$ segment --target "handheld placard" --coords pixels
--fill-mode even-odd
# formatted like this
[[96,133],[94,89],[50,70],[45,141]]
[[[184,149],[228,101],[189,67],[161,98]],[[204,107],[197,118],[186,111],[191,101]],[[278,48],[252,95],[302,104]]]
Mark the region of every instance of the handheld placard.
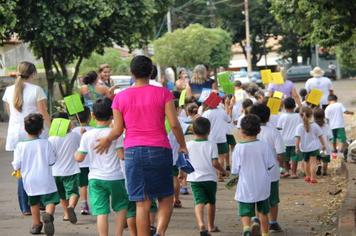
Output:
[[168,120],[166,117],[165,122],[165,126],[166,132],[168,135],[171,130],[171,128]]
[[209,96],[212,90],[211,89],[203,88],[200,96],[198,100],[200,103],[203,103]]
[[186,94],[187,92],[185,88],[183,91],[182,89],[179,99],[179,107],[184,106],[185,102]]
[[52,120],[51,126],[49,130],[49,136],[52,136],[65,137],[68,131],[69,125],[70,127],[70,120],[61,118],[56,118]]
[[213,92],[211,92],[207,99],[204,102],[208,107],[213,109],[217,107],[220,103],[221,102],[221,98],[219,97],[217,93]]
[[230,94],[234,94],[235,90],[234,92],[235,88],[234,90],[234,84],[230,82],[226,84],[223,84],[222,87],[225,94],[230,95]]
[[284,92],[276,91],[273,93],[273,97],[277,98],[282,99],[284,94],[282,93]]
[[275,84],[284,84],[284,81],[283,76],[281,72],[273,72],[272,75],[272,82],[270,83]]
[[217,75],[219,85],[221,86],[225,84],[230,83],[231,72],[224,71],[226,72],[222,72]]
[[261,77],[263,84],[269,84],[272,80],[272,73],[270,69],[265,69],[260,71],[261,75]]
[[306,102],[307,100],[307,102],[312,104],[315,105],[319,105],[322,97],[323,96],[323,92],[317,89],[312,89],[308,95],[307,96]]
[[68,96],[64,97],[64,101],[68,111],[69,115],[73,115],[75,114],[78,120],[80,124],[81,122],[79,118],[78,113],[84,111],[84,107],[83,105],[79,94],[75,94]]
[[278,114],[279,112],[280,107],[282,103],[282,100],[277,98],[269,98],[267,104],[267,105],[270,109],[272,115]]

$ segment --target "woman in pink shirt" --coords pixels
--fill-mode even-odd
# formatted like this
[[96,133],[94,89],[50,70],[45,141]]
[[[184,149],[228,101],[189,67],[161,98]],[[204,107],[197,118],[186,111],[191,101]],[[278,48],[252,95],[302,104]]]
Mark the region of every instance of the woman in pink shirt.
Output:
[[112,104],[114,120],[114,126],[109,136],[100,140],[96,148],[98,152],[103,152],[108,148],[112,141],[121,136],[125,128],[125,138],[124,142],[125,154],[125,167],[127,182],[127,187],[130,201],[135,201],[137,209],[136,220],[138,236],[150,236],[150,223],[149,212],[151,205],[151,201],[158,199],[159,205],[157,224],[157,231],[156,235],[164,236],[169,223],[172,211],[173,201],[173,185],[172,168],[173,164],[172,153],[165,128],[165,117],[167,117],[172,130],[180,146],[180,151],[187,153],[186,146],[183,133],[176,115],[173,99],[173,95],[165,88],[149,85],[149,80],[153,67],[151,59],[145,56],[137,56],[132,59],[130,67],[132,75],[135,77],[135,85],[117,94]]

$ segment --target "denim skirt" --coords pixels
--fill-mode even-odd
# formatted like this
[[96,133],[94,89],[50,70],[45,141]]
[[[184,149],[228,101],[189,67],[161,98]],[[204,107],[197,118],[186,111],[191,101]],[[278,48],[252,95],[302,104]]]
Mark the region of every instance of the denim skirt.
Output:
[[125,167],[127,187],[130,202],[131,201],[142,201],[146,199],[155,200],[155,199],[173,195],[174,191],[173,184],[172,167],[173,165],[172,150],[167,148],[158,147],[137,146],[125,149]]

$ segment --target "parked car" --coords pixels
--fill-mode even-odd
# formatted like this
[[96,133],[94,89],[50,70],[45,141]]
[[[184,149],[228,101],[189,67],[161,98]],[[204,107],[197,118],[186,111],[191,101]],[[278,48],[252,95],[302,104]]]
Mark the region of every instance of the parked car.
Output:
[[291,66],[286,72],[287,79],[294,82],[297,81],[305,81],[311,77],[310,72],[312,71],[312,67],[308,65],[298,65],[294,66]]
[[115,94],[131,86],[132,77],[128,75],[114,75],[110,77],[112,80],[114,84],[119,86],[119,88],[114,91]]
[[244,70],[239,71],[235,72],[232,75],[232,80],[235,81],[239,80],[242,84],[255,83],[259,85],[262,84],[261,76],[259,71],[252,71],[248,77],[248,72]]

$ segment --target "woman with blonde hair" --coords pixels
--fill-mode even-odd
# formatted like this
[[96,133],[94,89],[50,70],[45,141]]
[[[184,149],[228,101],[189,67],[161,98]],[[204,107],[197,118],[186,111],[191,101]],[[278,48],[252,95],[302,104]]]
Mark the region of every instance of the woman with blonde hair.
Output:
[[186,87],[187,93],[187,97],[193,96],[198,97],[201,95],[203,89],[205,88],[215,90],[217,89],[216,82],[215,80],[209,78],[208,76],[209,76],[207,68],[205,65],[198,65],[193,69],[193,74],[191,80],[187,85]]
[[[24,126],[24,118],[31,113],[39,113],[43,116],[45,127],[49,129],[50,123],[50,118],[47,109],[47,98],[42,88],[34,84],[33,83],[37,75],[37,71],[35,65],[29,62],[23,61],[18,66],[17,77],[14,85],[12,85],[6,88],[4,95],[2,99],[5,104],[9,117],[8,129],[6,141],[6,151],[14,151],[17,144],[20,140],[25,140],[27,136]],[[28,200],[27,195],[23,188],[22,179],[18,179],[18,198],[21,211],[24,215],[30,215],[30,209],[28,205]]]

